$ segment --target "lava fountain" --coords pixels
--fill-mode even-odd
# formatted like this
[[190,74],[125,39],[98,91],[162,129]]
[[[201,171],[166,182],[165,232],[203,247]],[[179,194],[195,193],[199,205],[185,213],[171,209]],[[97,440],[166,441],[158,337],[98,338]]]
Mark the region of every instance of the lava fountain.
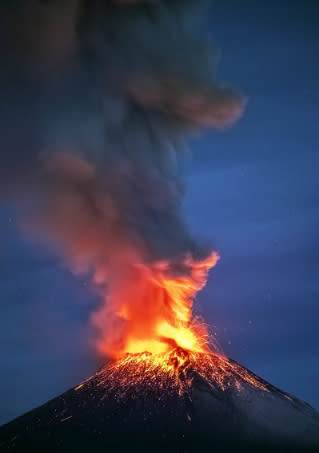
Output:
[[[102,332],[102,337],[97,341],[100,352],[116,358],[125,353],[139,353],[164,354],[175,348],[180,348],[193,352],[208,352],[208,333],[204,323],[193,317],[192,310],[193,300],[197,292],[205,285],[208,270],[216,264],[219,256],[214,252],[206,259],[195,263],[189,256],[183,264],[184,270],[182,276],[172,276],[168,271],[170,266],[168,262],[159,262],[151,267],[144,265],[135,265],[131,270],[130,279],[122,280],[119,287],[110,287],[105,297],[105,305],[93,317],[93,322]],[[117,328],[115,332],[115,340],[108,330],[103,337],[105,310],[109,317],[111,310],[116,318]],[[120,341],[116,341],[120,331]],[[185,268],[188,274],[186,277]]]
[[[111,294],[111,305],[106,295],[106,303],[93,317],[94,324],[100,327],[102,334],[104,327],[103,316],[105,309],[109,315],[112,308],[118,321],[122,326],[120,340],[115,342],[107,329],[105,337],[101,336],[98,342],[98,347],[101,353],[114,359],[91,378],[78,386],[75,390],[98,387],[125,398],[127,394],[133,393],[140,395],[149,390],[159,389],[165,392],[191,396],[194,377],[200,377],[210,388],[217,388],[223,391],[230,387],[240,388],[243,383],[267,391],[267,385],[259,378],[217,352],[211,350],[212,343],[206,326],[201,319],[193,317],[192,312],[193,301],[196,294],[206,283],[208,271],[214,266],[219,258],[218,253],[212,253],[207,259],[194,263],[190,257],[183,264],[188,268],[189,276],[172,276],[166,273],[170,263],[162,262],[151,268],[141,265],[135,267],[134,278],[131,286],[120,286],[120,294]],[[139,301],[142,305],[140,309],[136,309]],[[116,330],[116,337],[120,331]]]

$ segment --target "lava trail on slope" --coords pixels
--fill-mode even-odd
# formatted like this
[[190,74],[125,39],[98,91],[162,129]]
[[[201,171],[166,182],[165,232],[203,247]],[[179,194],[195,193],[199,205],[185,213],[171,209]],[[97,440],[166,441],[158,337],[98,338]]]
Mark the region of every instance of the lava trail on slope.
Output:
[[62,395],[2,427],[0,431],[3,451],[101,451],[110,447],[116,451],[165,451],[188,452],[210,449],[236,451],[249,448],[256,448],[260,451],[272,451],[277,448],[281,451],[302,451],[319,446],[319,414],[307,404],[279,390],[234,361],[215,353],[189,352],[178,347],[165,354],[153,354],[149,353],[127,354],[115,361],[107,363],[96,374]]

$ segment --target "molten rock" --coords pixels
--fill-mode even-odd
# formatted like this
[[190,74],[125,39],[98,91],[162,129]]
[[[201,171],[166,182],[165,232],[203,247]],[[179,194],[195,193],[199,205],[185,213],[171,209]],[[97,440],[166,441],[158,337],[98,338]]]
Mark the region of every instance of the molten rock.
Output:
[[193,353],[177,348],[165,354],[127,354],[115,362],[106,364],[101,370],[78,386],[40,407],[2,427],[0,434],[4,441],[2,445],[8,451],[91,451],[125,451],[130,450],[147,451],[201,451],[207,449],[236,451],[250,447],[265,451],[282,448],[286,451],[319,446],[319,414],[308,405],[274,387],[234,361],[214,353]]

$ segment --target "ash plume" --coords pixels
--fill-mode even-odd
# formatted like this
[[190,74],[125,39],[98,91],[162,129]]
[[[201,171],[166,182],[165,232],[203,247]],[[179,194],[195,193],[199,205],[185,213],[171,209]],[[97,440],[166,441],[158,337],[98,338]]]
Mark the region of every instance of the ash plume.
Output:
[[[136,338],[143,339],[146,324],[152,332],[158,310],[170,322],[175,315],[175,308],[162,282],[163,278],[191,278],[190,300],[204,283],[207,269],[203,264],[211,253],[199,245],[185,226],[180,207],[183,189],[178,170],[178,156],[185,148],[185,137],[201,128],[212,127],[223,128],[233,123],[242,113],[244,101],[235,91],[216,82],[216,54],[209,40],[200,30],[200,2],[157,0],[150,1],[62,0],[40,1],[30,0],[23,5],[4,7],[6,27],[1,27],[1,58],[6,68],[1,76],[2,96],[6,101],[1,109],[3,140],[1,154],[2,193],[11,196],[24,210],[24,223],[29,231],[53,243],[75,272],[89,272],[95,285],[101,290],[103,303],[92,319],[100,333],[98,343],[101,352],[112,355],[122,348],[125,332],[132,331]],[[144,320],[143,334],[137,321],[131,322],[132,313],[139,313]],[[160,298],[153,297],[155,287],[163,290]]]

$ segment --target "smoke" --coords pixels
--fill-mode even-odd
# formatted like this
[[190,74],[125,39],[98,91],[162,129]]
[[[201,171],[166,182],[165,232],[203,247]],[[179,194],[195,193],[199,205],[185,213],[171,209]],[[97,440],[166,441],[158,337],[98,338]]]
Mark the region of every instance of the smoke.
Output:
[[[178,172],[178,156],[185,148],[185,137],[203,127],[223,128],[233,123],[241,114],[244,100],[229,87],[218,85],[216,81],[216,55],[207,37],[201,33],[193,1],[65,1],[53,0],[45,2],[29,1],[29,7],[9,8],[6,33],[12,34],[6,49],[15,49],[4,56],[8,70],[3,75],[3,92],[10,106],[2,109],[4,138],[2,153],[2,193],[8,193],[24,207],[24,225],[31,232],[54,244],[74,271],[91,273],[94,284],[101,290],[103,302],[99,311],[93,315],[93,321],[99,332],[99,349],[106,354],[115,354],[122,349],[129,331],[139,342],[154,333],[159,315],[173,326],[175,316],[188,323],[191,318],[191,299],[204,283],[210,252],[198,245],[183,222],[181,211],[183,188]],[[188,302],[187,313],[181,316],[167,288],[162,288],[164,279],[191,279],[191,288],[185,296]],[[16,81],[8,76],[18,67],[21,74]],[[16,19],[28,16],[28,25]],[[12,32],[13,23],[20,33]],[[155,289],[161,293],[155,297]]]

